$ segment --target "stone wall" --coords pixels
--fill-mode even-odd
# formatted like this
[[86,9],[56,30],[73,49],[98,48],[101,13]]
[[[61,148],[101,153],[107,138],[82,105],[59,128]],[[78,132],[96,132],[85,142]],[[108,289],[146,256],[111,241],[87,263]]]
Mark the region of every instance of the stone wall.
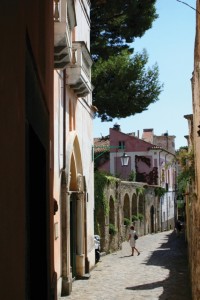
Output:
[[[122,181],[118,180],[106,184],[104,191],[104,196],[108,204],[109,209],[106,212],[105,207],[102,206],[96,214],[98,226],[98,232],[95,233],[101,236],[101,251],[108,253],[121,249],[122,242],[128,239],[129,230],[132,223],[140,236],[143,235],[157,232],[160,227],[160,221],[158,213],[160,209],[157,197],[155,197],[154,188],[145,184]],[[109,231],[109,227],[111,223],[114,228],[116,233]],[[132,216],[140,216],[140,220],[133,220]],[[125,223],[129,219],[129,224]]]

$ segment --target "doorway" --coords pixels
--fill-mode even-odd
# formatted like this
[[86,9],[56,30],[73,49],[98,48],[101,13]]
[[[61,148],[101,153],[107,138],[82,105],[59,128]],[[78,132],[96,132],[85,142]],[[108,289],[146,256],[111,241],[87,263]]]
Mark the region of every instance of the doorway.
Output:
[[150,209],[150,216],[151,228],[150,226],[151,230],[151,233],[154,233],[154,206],[152,205]]
[[70,246],[71,244],[70,251],[70,262],[72,273],[72,278],[75,278],[76,276],[76,242],[77,238],[76,233],[76,213],[77,209],[76,206],[76,196],[75,194],[71,194],[70,199]]
[[[28,293],[31,299],[48,299],[47,294],[47,255],[46,242],[47,238],[46,229],[46,179],[46,159],[45,150],[38,137],[35,133],[31,126],[27,127],[28,151],[27,174],[28,187],[27,200],[27,254],[28,260],[27,259],[28,282]],[[40,297],[38,294],[39,290]]]
[[45,299],[49,299],[50,295],[50,254],[50,238],[49,209],[49,150],[49,122],[48,113],[45,106],[40,85],[38,79],[37,73],[29,42],[27,37],[26,66],[25,80],[26,96],[26,121],[25,125],[26,131],[25,141],[26,149],[25,153],[26,173],[26,253],[26,298],[32,300]]

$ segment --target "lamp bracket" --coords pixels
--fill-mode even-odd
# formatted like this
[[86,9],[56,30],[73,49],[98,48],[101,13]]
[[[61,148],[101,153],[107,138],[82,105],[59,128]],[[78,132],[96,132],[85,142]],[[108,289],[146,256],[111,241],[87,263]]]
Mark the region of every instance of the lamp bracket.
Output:
[[[103,145],[105,146],[92,146],[92,159],[93,161],[97,159],[99,157],[103,155],[107,150],[114,149],[119,149],[123,150],[126,149],[122,146],[109,146]],[[99,148],[103,150],[105,150],[99,154],[95,157],[94,156],[94,149],[97,149],[95,148]]]

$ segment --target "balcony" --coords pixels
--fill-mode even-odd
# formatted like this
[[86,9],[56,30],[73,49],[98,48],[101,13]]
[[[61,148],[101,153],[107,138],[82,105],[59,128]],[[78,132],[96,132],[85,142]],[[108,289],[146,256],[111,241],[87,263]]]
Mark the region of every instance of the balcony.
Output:
[[85,43],[85,42],[81,41],[79,42],[73,42],[72,49],[72,59],[71,63],[67,66],[66,71],[67,69],[67,82],[66,82],[74,91],[77,95],[79,97],[84,97],[91,93],[93,89],[91,82],[91,72],[92,60],[89,52]]
[[72,42],[71,33],[72,29],[76,24],[76,19],[74,6],[73,1],[70,1],[66,2],[66,0],[54,0],[54,68],[57,69],[62,69],[66,68],[67,64],[71,61],[72,57]]

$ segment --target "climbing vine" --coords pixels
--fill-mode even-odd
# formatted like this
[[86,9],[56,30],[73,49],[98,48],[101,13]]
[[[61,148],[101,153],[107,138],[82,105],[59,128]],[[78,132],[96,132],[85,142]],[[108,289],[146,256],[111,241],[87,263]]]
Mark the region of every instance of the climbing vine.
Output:
[[[95,211],[94,216],[95,220],[95,228],[97,228],[98,227],[97,216],[99,212],[105,213],[103,214],[106,216],[108,216],[109,212],[109,200],[106,196],[105,190],[107,185],[115,183],[116,184],[118,183],[119,179],[116,178],[109,174],[104,172],[96,171],[94,174],[94,189],[95,207]],[[114,199],[113,197],[113,201],[116,201],[115,197]]]
[[128,181],[132,181],[135,182],[136,180],[136,172],[133,170],[132,169],[128,177]]
[[136,187],[136,192],[137,196],[144,195],[145,189],[144,187]]
[[179,174],[177,179],[178,187],[178,197],[181,198],[182,198],[183,194],[186,192],[188,184],[190,184],[194,181],[195,175],[194,156],[194,154],[192,148],[189,152],[187,148],[181,147],[177,152],[177,159],[179,164],[181,168],[181,172]]
[[135,158],[136,166],[138,162],[141,161],[147,165],[149,167],[151,167],[151,159],[147,157],[143,156],[137,156],[136,154]]

